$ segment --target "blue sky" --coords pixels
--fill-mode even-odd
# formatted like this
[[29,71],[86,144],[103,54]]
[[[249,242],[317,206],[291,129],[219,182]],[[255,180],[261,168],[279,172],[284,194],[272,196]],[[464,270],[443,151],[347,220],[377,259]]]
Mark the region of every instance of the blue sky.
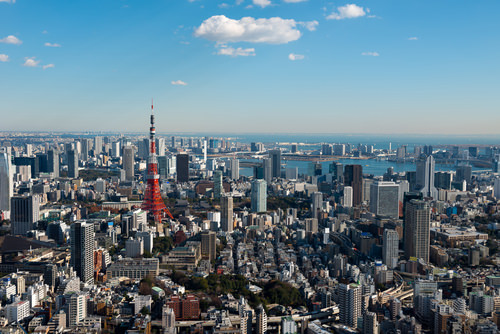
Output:
[[249,133],[348,133],[497,134],[500,121],[499,93],[500,89],[500,38],[499,1],[456,1],[396,0],[347,2],[312,0],[212,0],[102,1],[0,0],[0,130],[147,131],[150,100],[154,97],[158,132]]

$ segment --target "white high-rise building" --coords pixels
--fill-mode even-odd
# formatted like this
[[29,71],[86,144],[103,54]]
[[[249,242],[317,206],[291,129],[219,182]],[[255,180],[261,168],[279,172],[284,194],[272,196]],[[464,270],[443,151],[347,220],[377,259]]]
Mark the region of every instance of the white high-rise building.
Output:
[[112,157],[115,158],[119,158],[121,155],[121,144],[118,140],[117,142],[113,142],[111,146]]
[[383,236],[383,261],[385,265],[392,269],[396,267],[399,256],[398,257],[399,241],[399,237],[398,233],[394,230],[389,229],[385,229]]
[[85,283],[93,283],[94,267],[93,256],[95,245],[94,234],[94,225],[83,221],[76,221],[71,226],[71,255],[70,264],[74,269],[81,281]]
[[396,183],[392,182],[377,181],[370,185],[370,211],[375,214],[379,216],[383,216],[388,217],[395,219],[399,218],[399,187]]
[[86,318],[87,314],[87,295],[84,293],[74,293],[69,296],[68,301],[69,306],[68,310],[69,326],[74,327],[84,319]]
[[259,334],[263,334],[267,333],[267,314],[261,304],[256,310],[256,333]]
[[126,257],[133,258],[141,256],[144,252],[144,245],[142,240],[130,238],[125,243],[126,253]]
[[350,186],[346,186],[344,187],[343,202],[343,206],[347,208],[349,208],[353,206],[353,188]]
[[29,317],[30,313],[30,305],[28,301],[20,301],[8,305],[5,307],[6,315],[7,319],[9,323],[15,322],[19,322],[28,317]]
[[340,284],[338,290],[340,314],[340,322],[353,328],[357,328],[357,321],[361,314],[361,304],[362,300],[361,299],[362,287],[357,284],[354,283],[350,284]]
[[0,151],[0,211],[6,213],[6,218],[10,218],[10,211],[11,199],[13,195],[13,167],[11,163],[10,156],[7,152]]
[[162,322],[163,334],[176,334],[175,319],[175,315],[174,310],[166,305],[164,305],[162,309]]
[[234,180],[238,180],[239,178],[239,160],[235,158],[230,160],[230,171],[231,179]]
[[417,187],[424,197],[431,197],[434,199],[438,199],[438,192],[434,184],[435,162],[433,156],[429,154],[424,161],[423,159],[417,161],[416,172],[416,179]]
[[252,212],[256,212],[259,213],[267,211],[267,182],[261,179],[257,179],[252,182],[251,187],[251,208]]
[[94,156],[96,157],[100,155],[102,153],[103,141],[102,137],[96,136],[94,139]]

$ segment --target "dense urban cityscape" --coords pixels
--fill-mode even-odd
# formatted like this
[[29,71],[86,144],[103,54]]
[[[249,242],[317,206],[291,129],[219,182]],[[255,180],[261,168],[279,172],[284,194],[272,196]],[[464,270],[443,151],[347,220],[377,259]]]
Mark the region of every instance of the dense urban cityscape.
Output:
[[[1,331],[7,333],[87,333],[321,333],[497,333],[500,322],[500,274],[498,268],[498,209],[500,148],[495,146],[467,145],[377,147],[360,143],[243,143],[236,138],[157,136],[152,105],[149,135],[81,135],[57,133],[1,133],[0,173],[1,251]],[[362,168],[374,160],[394,164],[412,164],[414,169],[396,173],[391,166],[381,175],[367,174]],[[287,167],[292,160],[307,166],[305,174],[297,167]],[[435,171],[440,164],[451,171]]]
[[342,2],[326,0],[0,0],[0,334],[104,333],[131,334],[500,334],[500,112],[498,94],[500,90],[500,1],[428,0],[398,0]]

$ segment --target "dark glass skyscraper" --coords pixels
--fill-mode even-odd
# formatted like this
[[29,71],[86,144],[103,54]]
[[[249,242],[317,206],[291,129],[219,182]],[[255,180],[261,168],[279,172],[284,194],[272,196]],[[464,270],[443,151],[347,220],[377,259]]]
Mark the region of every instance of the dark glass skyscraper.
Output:
[[189,180],[189,155],[185,153],[181,153],[176,156],[176,166],[177,178],[177,182],[188,182]]
[[344,172],[344,185],[352,187],[353,191],[353,197],[352,195],[353,200],[352,205],[355,206],[359,205],[362,201],[362,165],[346,165]]

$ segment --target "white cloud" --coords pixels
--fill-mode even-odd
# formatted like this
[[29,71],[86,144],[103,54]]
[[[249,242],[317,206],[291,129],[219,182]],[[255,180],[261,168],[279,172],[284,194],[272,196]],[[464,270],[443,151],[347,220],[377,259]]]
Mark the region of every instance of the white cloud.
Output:
[[253,4],[259,6],[263,8],[268,6],[271,5],[271,1],[269,0],[253,0]]
[[236,5],[240,5],[245,1],[243,0],[236,0],[235,3]]
[[0,2],[13,3],[17,2],[15,1],[17,0],[0,0]]
[[378,52],[363,52],[362,55],[365,56],[372,56],[376,57],[380,55]]
[[289,60],[293,61],[298,60],[302,60],[306,57],[303,55],[298,54],[290,53],[288,57],[289,59]]
[[181,80],[177,80],[175,81],[171,81],[171,84],[174,85],[186,86],[189,85],[185,82]]
[[61,45],[57,43],[48,43],[48,42],[44,44],[45,46],[50,47],[61,47]]
[[348,19],[361,17],[366,15],[366,12],[369,12],[368,8],[365,12],[363,7],[358,6],[354,4],[346,4],[346,5],[338,7],[337,8],[338,12],[334,12],[327,16],[326,19],[336,19],[334,20]]
[[223,15],[217,15],[206,19],[199,27],[195,29],[195,36],[204,38],[218,43],[237,42],[270,43],[268,44],[283,44],[297,40],[301,37],[301,33],[296,27],[298,23],[292,19],[283,19],[279,17],[257,19],[250,17],[244,17],[239,20],[231,19]]
[[318,21],[314,20],[315,21],[300,22],[300,24],[304,26],[304,27],[310,31],[315,31],[319,23]]
[[5,54],[0,54],[0,62],[5,62],[9,61],[9,56]]
[[43,65],[42,67],[44,70],[48,68],[53,68],[56,66],[53,64],[46,64],[48,65]]
[[35,60],[35,57],[26,57],[25,60],[25,64],[24,62],[23,66],[30,67],[37,67],[39,65],[40,61]]
[[418,40],[418,37],[409,37],[408,40]]
[[240,47],[236,48],[224,46],[225,47],[220,48],[217,53],[219,55],[223,55],[235,57],[240,56],[255,56],[255,49],[253,48],[245,48],[245,49]]
[[16,37],[12,35],[10,35],[2,39],[0,39],[0,43],[11,44],[19,45],[23,42]]

